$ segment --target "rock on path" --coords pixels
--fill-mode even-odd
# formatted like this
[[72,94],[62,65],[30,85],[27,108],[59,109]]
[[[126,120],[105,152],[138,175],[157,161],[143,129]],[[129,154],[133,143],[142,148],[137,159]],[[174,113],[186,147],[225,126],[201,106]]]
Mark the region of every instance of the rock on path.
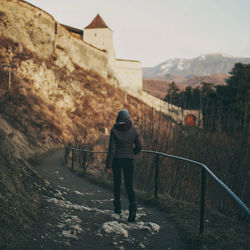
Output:
[[126,196],[122,196],[122,211],[121,215],[115,214],[112,209],[112,192],[83,178],[78,176],[63,166],[63,149],[58,151],[46,154],[40,161],[36,168],[38,173],[49,182],[49,186],[51,191],[44,196],[45,204],[40,220],[40,227],[34,232],[34,236],[27,249],[77,249],[92,250],[101,249],[105,250],[118,249],[122,250],[145,249],[155,250],[160,249],[186,249],[184,240],[178,233],[174,226],[169,223],[166,218],[166,214],[154,208],[142,206],[138,203],[138,211],[135,223],[127,223],[128,212],[127,208],[128,206]]

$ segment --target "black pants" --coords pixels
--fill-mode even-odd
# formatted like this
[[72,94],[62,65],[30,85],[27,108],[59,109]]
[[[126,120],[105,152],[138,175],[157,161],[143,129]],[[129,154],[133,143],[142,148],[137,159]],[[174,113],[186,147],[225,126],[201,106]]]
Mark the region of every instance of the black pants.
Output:
[[129,201],[129,205],[135,203],[135,196],[133,186],[134,163],[133,159],[127,158],[115,158],[112,165],[113,170],[114,190],[114,200],[120,200],[120,196],[121,178],[121,169],[123,169],[124,178],[125,186],[127,193]]

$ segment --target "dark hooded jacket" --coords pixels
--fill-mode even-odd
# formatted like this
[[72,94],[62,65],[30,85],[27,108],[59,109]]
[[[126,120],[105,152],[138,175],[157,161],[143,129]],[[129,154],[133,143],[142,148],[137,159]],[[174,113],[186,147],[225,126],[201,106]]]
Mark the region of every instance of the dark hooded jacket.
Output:
[[111,128],[108,154],[106,162],[106,166],[107,168],[111,168],[112,167],[113,159],[116,158],[134,158],[136,154],[140,152],[142,148],[140,137],[136,129],[132,124],[129,114],[127,110],[122,110],[118,113],[117,117],[116,122],[112,129]]

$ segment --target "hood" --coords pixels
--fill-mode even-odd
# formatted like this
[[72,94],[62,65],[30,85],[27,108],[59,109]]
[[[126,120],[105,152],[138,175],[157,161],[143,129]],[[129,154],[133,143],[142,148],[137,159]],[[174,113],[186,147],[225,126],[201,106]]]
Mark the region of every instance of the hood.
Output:
[[120,112],[119,110],[116,120],[116,124],[125,123],[123,122],[131,121],[129,113],[127,110],[121,110]]
[[127,110],[123,110],[119,111],[117,116],[115,125],[113,126],[118,130],[123,131],[127,131],[131,128],[132,124],[129,113]]

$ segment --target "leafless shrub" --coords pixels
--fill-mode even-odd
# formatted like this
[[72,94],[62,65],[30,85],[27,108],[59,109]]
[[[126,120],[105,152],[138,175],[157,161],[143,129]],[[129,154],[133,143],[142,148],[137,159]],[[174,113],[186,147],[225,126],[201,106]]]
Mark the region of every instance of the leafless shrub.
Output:
[[[235,135],[230,135],[219,130],[212,132],[196,128],[177,126],[165,121],[164,125],[168,124],[168,128],[158,125],[163,124],[163,120],[159,119],[155,119],[152,112],[151,117],[143,117],[140,122],[140,129],[144,142],[145,148],[168,153],[169,154],[182,156],[205,164],[227,185],[249,206],[250,202],[249,172],[248,167],[250,162],[249,155],[249,144],[244,140],[244,136],[239,134]],[[181,161],[160,157],[159,160],[160,169],[159,180],[159,193],[163,195],[167,194],[176,199],[189,201],[199,205],[200,197],[200,183],[201,175],[199,167]],[[232,215],[240,215],[242,213],[237,204],[212,178],[207,177],[207,207]],[[155,161],[144,153],[142,157],[137,163],[138,165],[136,177],[137,177],[136,183],[140,183],[138,186],[140,189],[145,181],[150,182],[154,176]]]

